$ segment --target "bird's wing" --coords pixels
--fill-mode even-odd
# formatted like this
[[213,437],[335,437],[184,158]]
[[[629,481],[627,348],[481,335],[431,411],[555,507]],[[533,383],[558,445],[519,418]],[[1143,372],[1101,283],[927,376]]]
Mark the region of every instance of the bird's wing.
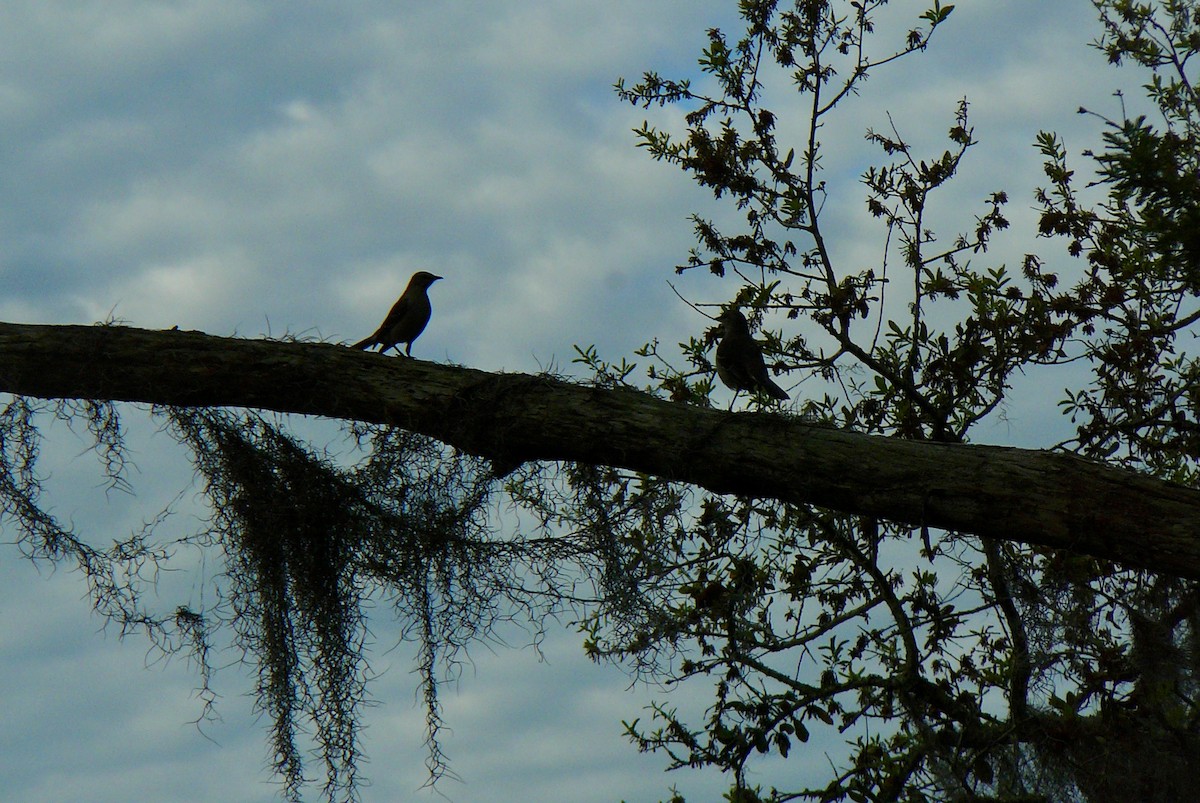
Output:
[[719,345],[717,351],[717,360],[718,372],[724,382],[731,387],[742,389],[754,388],[757,368],[753,361],[757,354],[752,342],[735,336],[726,336]]
[[384,320],[373,334],[367,338],[351,346],[360,349],[368,348],[372,345],[378,343],[383,345],[385,350],[395,343],[388,340],[390,331],[405,315],[410,305],[410,299],[404,294],[396,301]]
[[393,327],[408,314],[408,311],[411,306],[411,299],[407,292],[401,295],[391,309],[381,325],[379,331],[380,335],[384,334]]

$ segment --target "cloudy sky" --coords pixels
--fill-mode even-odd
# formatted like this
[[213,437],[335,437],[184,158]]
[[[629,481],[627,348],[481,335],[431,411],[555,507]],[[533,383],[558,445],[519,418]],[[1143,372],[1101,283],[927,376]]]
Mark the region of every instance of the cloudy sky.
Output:
[[[714,210],[710,196],[672,168],[650,160],[629,131],[644,119],[670,126],[680,112],[621,106],[610,85],[652,68],[667,76],[692,76],[706,28],[730,22],[734,0],[540,0],[458,3],[67,0],[5,0],[0,9],[0,321],[86,324],[106,319],[251,337],[289,333],[351,342],[372,331],[414,270],[428,269],[447,277],[432,289],[434,316],[414,354],[490,370],[572,372],[573,344],[595,344],[613,360],[656,337],[669,346],[703,330],[705,322],[670,291],[670,280],[693,302],[725,302],[737,288],[703,275],[673,276],[692,242],[689,212]],[[276,795],[265,767],[265,728],[252,715],[245,672],[234,665],[217,676],[222,721],[197,731],[193,668],[181,661],[162,664],[139,641],[102,633],[77,576],[23,562],[7,528],[0,544],[0,785],[13,800],[270,801]],[[967,96],[978,141],[947,199],[947,220],[998,188],[1009,191],[1014,228],[988,257],[1011,263],[1033,247],[1032,191],[1041,177],[1032,141],[1039,128],[1060,131],[1074,153],[1097,142],[1097,121],[1074,113],[1081,104],[1117,116],[1112,90],[1138,84],[1086,45],[1099,31],[1090,2],[962,0],[930,51],[879,73],[825,130],[834,255],[856,269],[878,261],[883,235],[865,213],[859,175],[875,155],[861,134],[892,119],[913,142],[939,155],[958,100]],[[634,686],[620,670],[584,661],[580,636],[566,629],[547,640],[543,662],[532,650],[477,647],[471,664],[445,696],[446,750],[460,779],[437,790],[454,801],[658,801],[673,783],[696,800],[713,799],[726,780],[708,774],[664,775],[660,758],[640,755],[623,739],[621,723],[666,691]],[[59,426],[46,453],[55,513],[98,540],[134,529],[183,491],[175,527],[201,527],[185,455],[129,409],[138,495],[105,494],[81,439]],[[402,648],[374,656],[379,672],[365,736],[369,801],[440,799],[424,783],[422,725],[410,655]],[[1053,442],[1053,399],[1031,393],[976,439],[1031,446]],[[785,764],[758,767],[758,781],[825,771],[821,747],[812,744]],[[880,37],[896,42],[925,4],[901,0],[880,16]],[[199,596],[201,582],[191,575],[164,582],[163,607]]]

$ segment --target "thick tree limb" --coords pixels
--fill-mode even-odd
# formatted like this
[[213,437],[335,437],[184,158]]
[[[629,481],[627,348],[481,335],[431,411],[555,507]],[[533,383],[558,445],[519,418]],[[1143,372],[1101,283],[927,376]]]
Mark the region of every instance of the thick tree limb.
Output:
[[715,492],[802,502],[885,519],[1070,550],[1170,574],[1200,578],[1200,492],[1062,454],[990,446],[934,444],[863,435],[806,424],[784,416],[713,411],[664,401],[639,392],[586,387],[536,375],[500,374],[356,351],[339,345],[222,338],[196,332],[144,330],[112,326],[0,325],[0,391],[36,397],[101,399],[169,405],[246,407],[398,425],[509,466],[527,460],[564,460],[615,466],[698,485]]

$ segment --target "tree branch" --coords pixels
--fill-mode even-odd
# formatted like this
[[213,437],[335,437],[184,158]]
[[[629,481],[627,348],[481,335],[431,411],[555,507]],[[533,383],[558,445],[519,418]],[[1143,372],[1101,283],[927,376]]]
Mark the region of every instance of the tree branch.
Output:
[[527,460],[562,460],[615,466],[700,486],[714,492],[805,503],[922,526],[930,526],[1078,552],[1168,574],[1200,578],[1200,492],[1065,454],[990,446],[932,443],[870,436],[803,423],[796,418],[764,413],[731,413],[668,402],[634,390],[586,387],[543,376],[503,374],[361,352],[340,345],[215,337],[198,332],[145,330],[114,326],[49,326],[0,323],[0,392],[46,398],[101,399],[166,405],[244,407],[397,425],[509,467]]

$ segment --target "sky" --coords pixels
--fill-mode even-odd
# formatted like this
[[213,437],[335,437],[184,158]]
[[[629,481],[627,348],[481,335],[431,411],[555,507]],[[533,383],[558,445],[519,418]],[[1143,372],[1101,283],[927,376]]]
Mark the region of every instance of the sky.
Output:
[[[496,371],[555,370],[581,378],[572,346],[592,344],[614,361],[654,338],[669,347],[703,331],[706,323],[667,283],[695,304],[727,302],[737,287],[696,272],[674,276],[693,242],[690,213],[727,214],[681,172],[650,159],[630,131],[644,120],[679,131],[680,110],[622,106],[610,88],[618,76],[633,81],[645,70],[691,78],[707,28],[733,21],[733,0],[576,0],[458,3],[72,0],[5,0],[0,18],[0,321],[83,324],[105,320],[249,337],[295,335],[351,342],[371,333],[413,272],[425,268],[446,277],[432,288],[433,320],[414,348],[414,357]],[[194,666],[159,660],[143,641],[104,632],[77,575],[23,561],[6,522],[0,536],[0,785],[13,800],[271,801],[277,794],[266,767],[265,725],[253,713],[247,672],[234,664],[217,673],[220,721],[198,729]],[[882,71],[826,127],[829,231],[840,264],[865,267],[879,262],[883,231],[866,215],[860,175],[876,156],[862,134],[893,121],[912,142],[940,155],[958,100],[968,98],[977,141],[939,211],[947,226],[966,225],[987,193],[1008,190],[1013,226],[986,257],[1013,266],[1034,244],[1033,188],[1042,180],[1033,141],[1038,129],[1057,130],[1075,155],[1097,143],[1099,122],[1075,112],[1082,105],[1116,117],[1113,89],[1138,85],[1086,44],[1100,33],[1090,2],[962,0],[928,51]],[[501,634],[512,647],[481,644],[443,698],[447,754],[459,779],[425,790],[423,724],[410,651],[380,645],[365,738],[367,801],[656,801],[676,785],[693,800],[715,799],[728,782],[712,773],[664,774],[662,757],[638,754],[621,733],[653,698],[703,708],[709,688],[660,689],[636,684],[619,668],[587,662],[579,633],[553,629],[539,655],[520,631]],[[203,511],[185,454],[135,407],[125,410],[136,464],[134,495],[104,492],[84,440],[61,425],[52,428],[44,457],[53,511],[97,542],[134,530],[174,500],[173,528],[202,528]],[[976,441],[1042,447],[1057,440],[1056,388],[1032,384],[976,433]],[[810,744],[787,760],[753,767],[751,778],[766,783],[825,771],[823,747]],[[925,4],[899,0],[880,15],[879,37],[897,41]],[[160,593],[164,607],[197,595],[206,569],[165,579]]]

